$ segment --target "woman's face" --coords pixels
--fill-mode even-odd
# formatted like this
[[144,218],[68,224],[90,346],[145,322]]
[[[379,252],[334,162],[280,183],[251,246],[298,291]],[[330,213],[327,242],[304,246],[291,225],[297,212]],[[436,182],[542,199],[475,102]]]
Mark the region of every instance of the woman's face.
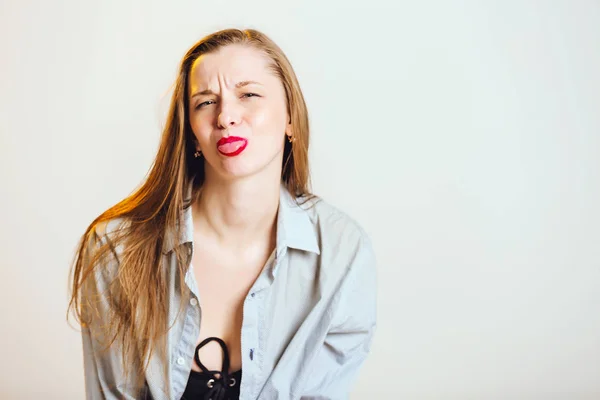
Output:
[[285,138],[284,134],[291,135],[285,91],[281,82],[269,69],[269,60],[263,53],[251,47],[238,45],[229,45],[214,53],[203,55],[193,63],[190,73],[188,93],[189,97],[189,118],[192,130],[196,139],[196,149],[201,151],[205,160],[206,172],[227,179],[249,176],[268,169],[274,173],[278,170],[280,175]]

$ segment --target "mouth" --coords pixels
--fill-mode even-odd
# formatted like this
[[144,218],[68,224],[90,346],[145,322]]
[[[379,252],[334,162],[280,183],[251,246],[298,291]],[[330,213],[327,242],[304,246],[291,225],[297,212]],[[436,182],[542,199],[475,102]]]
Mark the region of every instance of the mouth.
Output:
[[246,147],[248,142],[246,138],[232,136],[221,138],[217,143],[217,149],[222,155],[230,157],[236,156],[242,152]]

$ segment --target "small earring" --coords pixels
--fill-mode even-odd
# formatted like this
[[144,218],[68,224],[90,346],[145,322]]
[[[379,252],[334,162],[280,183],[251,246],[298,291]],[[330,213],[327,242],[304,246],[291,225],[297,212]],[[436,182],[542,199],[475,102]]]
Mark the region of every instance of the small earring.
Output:
[[202,154],[200,150],[199,150],[194,153],[194,157],[197,158],[201,157]]
[[287,136],[288,141],[291,143],[294,141],[296,141],[294,140],[296,139],[291,136]]

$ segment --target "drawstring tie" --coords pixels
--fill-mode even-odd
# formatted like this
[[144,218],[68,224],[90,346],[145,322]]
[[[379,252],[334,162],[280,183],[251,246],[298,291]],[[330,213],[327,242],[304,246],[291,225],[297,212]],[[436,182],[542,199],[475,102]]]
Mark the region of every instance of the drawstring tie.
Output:
[[[230,361],[227,347],[225,343],[222,339],[215,337],[209,337],[204,340],[196,347],[196,351],[194,357],[195,361],[202,371],[213,377],[206,383],[209,390],[206,394],[205,400],[225,400],[227,391],[228,388],[234,386],[236,382],[235,378],[229,376],[229,365]],[[213,371],[208,370],[201,362],[198,354],[200,349],[205,345],[212,341],[216,341],[221,346],[223,353],[222,371],[217,370]]]

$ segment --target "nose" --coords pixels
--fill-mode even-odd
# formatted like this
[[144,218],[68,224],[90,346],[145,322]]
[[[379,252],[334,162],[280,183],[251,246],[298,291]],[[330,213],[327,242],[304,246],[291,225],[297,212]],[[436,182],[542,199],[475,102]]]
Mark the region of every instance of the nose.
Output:
[[230,103],[226,104],[223,101],[221,104],[221,109],[217,120],[218,128],[225,130],[230,128],[239,124],[241,119],[241,114],[235,105]]

